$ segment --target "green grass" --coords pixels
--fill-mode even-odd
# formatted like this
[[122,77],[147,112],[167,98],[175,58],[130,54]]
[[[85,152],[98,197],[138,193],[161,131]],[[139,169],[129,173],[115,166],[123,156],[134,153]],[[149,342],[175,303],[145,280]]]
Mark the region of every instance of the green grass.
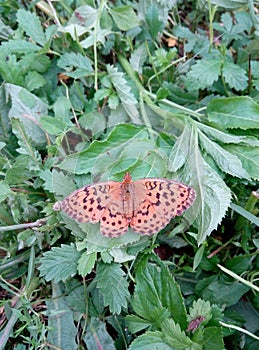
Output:
[[[123,349],[208,350],[233,349],[256,350],[259,345],[258,247],[259,109],[258,16],[253,2],[222,1],[220,7],[211,2],[138,1],[101,2],[87,1],[30,2],[0,1],[0,80],[0,289],[0,349]],[[153,177],[173,179],[187,184],[196,190],[197,199],[190,209],[152,237],[140,236],[130,231],[121,237],[111,239],[100,235],[98,224],[79,224],[64,214],[53,209],[53,205],[76,189],[91,183],[110,180],[121,181],[126,171],[135,179]]]

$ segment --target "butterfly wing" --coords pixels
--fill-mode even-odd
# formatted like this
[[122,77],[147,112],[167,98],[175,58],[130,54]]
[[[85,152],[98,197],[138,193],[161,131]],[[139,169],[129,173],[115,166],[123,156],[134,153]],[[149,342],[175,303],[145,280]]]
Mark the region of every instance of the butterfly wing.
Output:
[[75,191],[64,199],[61,203],[61,209],[69,216],[78,222],[83,223],[89,222],[94,223],[100,222],[100,230],[102,235],[110,237],[117,237],[125,233],[128,228],[128,221],[124,216],[120,196],[120,190],[121,182],[110,181],[92,185],[86,186]]
[[138,187],[142,188],[144,183],[146,191],[145,199],[141,202],[134,212],[130,225],[134,231],[146,235],[150,235],[159,231],[167,225],[173,217],[181,215],[195,200],[196,194],[193,189],[181,183],[172,180],[162,179],[154,179],[149,179],[138,180],[134,182],[136,194],[138,191]]

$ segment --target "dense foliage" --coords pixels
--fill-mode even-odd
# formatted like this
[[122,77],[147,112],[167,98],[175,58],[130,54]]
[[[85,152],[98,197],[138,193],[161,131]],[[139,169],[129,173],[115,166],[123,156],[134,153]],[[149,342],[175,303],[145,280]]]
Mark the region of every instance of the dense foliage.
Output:
[[[258,226],[257,209],[259,168],[259,44],[259,19],[254,2],[233,0],[207,1],[148,0],[144,1],[48,1],[24,2],[0,0],[0,80],[0,122],[0,230],[1,316],[0,349],[127,349],[204,350],[236,349],[255,350],[259,347]],[[151,177],[176,179],[193,187],[198,195],[195,203],[182,217],[175,219],[159,233],[151,237],[144,237],[130,231],[119,238],[108,238],[100,235],[98,224],[79,224],[61,212],[53,211],[53,204],[77,188],[95,182],[111,180],[121,181],[125,172],[130,172],[134,179]]]

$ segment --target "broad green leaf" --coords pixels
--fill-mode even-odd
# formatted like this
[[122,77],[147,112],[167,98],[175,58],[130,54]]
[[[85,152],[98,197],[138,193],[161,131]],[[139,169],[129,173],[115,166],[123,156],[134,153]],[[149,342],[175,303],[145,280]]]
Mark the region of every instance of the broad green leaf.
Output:
[[139,20],[132,7],[130,6],[121,6],[123,7],[118,7],[111,9],[110,9],[109,13],[110,13],[114,21],[120,30],[126,31],[135,27],[139,25]]
[[204,339],[203,350],[223,350],[225,349],[221,327],[206,327],[204,330]]
[[130,345],[128,349],[131,350],[159,350],[157,349],[166,350],[174,350],[176,349],[166,343],[163,336],[162,332],[157,331],[153,332],[149,331],[144,334],[137,337]]
[[97,284],[97,288],[100,290],[103,295],[104,301],[104,305],[109,307],[111,312],[119,314],[121,313],[122,308],[127,308],[128,302],[130,295],[128,289],[128,283],[125,277],[125,272],[121,268],[121,264],[110,264],[98,263],[97,268],[95,280]]
[[167,343],[171,345],[174,349],[185,350],[203,350],[203,348],[201,344],[196,343],[190,339],[180,327],[179,324],[176,324],[173,319],[165,319],[163,322],[162,326],[162,330],[163,336],[166,342]]
[[71,243],[70,245],[61,244],[61,247],[53,247],[51,250],[44,253],[42,258],[39,259],[41,264],[39,268],[40,272],[40,275],[45,277],[46,281],[52,280],[56,283],[60,281],[68,278],[75,275],[77,272],[77,267],[78,261],[81,255],[76,249],[74,244]]
[[73,181],[62,173],[54,169],[52,172],[48,169],[47,169],[40,171],[39,175],[42,180],[44,181],[43,188],[48,191],[54,193],[58,196],[60,196],[64,197],[69,194],[75,190],[76,190],[76,187]]
[[236,64],[226,61],[223,66],[222,73],[223,76],[225,80],[229,85],[232,89],[233,88],[238,91],[246,89],[248,84],[248,78],[245,70]]
[[220,60],[211,60],[201,59],[194,65],[193,65],[191,69],[187,75],[188,79],[190,79],[194,81],[195,87],[200,89],[204,89],[213,85],[214,82],[217,81],[219,76],[221,72],[220,67],[221,69],[221,64]]
[[96,163],[99,159],[104,166],[105,167],[114,163],[118,156],[118,153],[122,151],[123,148],[131,144],[133,140],[137,139],[148,140],[148,134],[146,130],[142,127],[138,127],[131,125],[122,124],[116,126],[110,133],[106,139],[102,141],[93,141],[89,147],[84,151],[68,156],[59,164],[59,168],[66,170],[75,174],[82,174],[92,172],[94,165],[96,168]]
[[91,132],[95,135],[99,133],[104,131],[106,127],[106,123],[105,118],[103,114],[97,111],[94,111],[87,114],[81,116],[79,122],[80,126],[81,126],[87,130],[91,130]]
[[211,100],[208,105],[207,110],[208,119],[212,122],[216,123],[222,127],[229,128],[239,128],[245,130],[252,128],[259,128],[259,105],[253,101],[250,97],[230,97],[228,98],[219,98]]
[[48,134],[53,135],[57,135],[62,133],[66,130],[67,126],[67,123],[62,118],[58,117],[47,116],[43,116],[40,120],[40,125],[41,125],[43,130],[45,130]]
[[109,334],[106,328],[107,327],[106,323],[97,318],[92,317],[86,330],[86,334],[83,338],[88,350],[97,350],[101,349],[106,350],[115,350],[118,348],[116,347],[115,346],[114,341],[110,335]]
[[86,253],[83,253],[78,261],[78,272],[81,276],[85,276],[91,272],[94,267],[97,258],[97,254],[95,253],[91,253],[89,254],[85,252]]
[[[96,9],[91,6],[87,5],[83,5],[79,7],[73,12],[73,13],[68,23],[68,26],[74,24],[78,26],[82,26],[87,31],[93,27],[96,23],[97,18],[98,14],[98,9]],[[76,32],[72,33],[74,35],[75,33]],[[81,33],[76,33],[79,34],[83,34]],[[76,40],[76,38],[72,37]]]
[[35,13],[32,13],[23,9],[19,9],[17,12],[17,20],[19,24],[23,29],[26,33],[27,35],[31,37],[31,39],[42,46],[44,46],[46,39],[45,40],[45,35],[43,31],[42,26],[39,19],[36,15]]
[[258,180],[259,178],[259,147],[248,147],[240,145],[228,145],[223,148],[225,148],[230,152],[235,155],[241,160],[243,167],[247,172],[253,179]]
[[48,326],[47,341],[55,347],[64,350],[74,350],[78,349],[75,339],[77,334],[77,329],[74,323],[73,314],[66,301],[62,294],[62,289],[60,285],[52,282],[52,300],[46,300],[46,305],[48,312]]
[[181,325],[182,329],[186,329],[186,312],[179,287],[176,283],[166,267],[162,263],[160,268],[152,263],[142,263],[138,268],[136,272],[136,283],[132,305],[136,314],[148,322],[152,325],[156,325],[159,329],[163,320],[169,317],[173,317],[175,321]]
[[11,101],[11,107],[9,111],[9,119],[16,118],[20,120],[24,127],[25,136],[31,139],[34,145],[40,148],[46,146],[46,138],[42,130],[39,125],[40,117],[43,115],[47,115],[48,107],[44,102],[36,96],[29,92],[25,89],[19,86],[14,85],[10,84],[5,84],[6,94]]
[[131,91],[131,88],[125,78],[125,74],[122,72],[118,71],[118,68],[107,64],[106,68],[113,85],[125,109],[130,117],[132,122],[136,124],[140,124],[139,113],[137,107],[138,102],[134,95]]
[[225,280],[219,276],[213,276],[205,279],[200,281],[196,285],[196,292],[200,295],[202,299],[210,301],[211,304],[216,304],[220,306],[230,306],[236,304],[241,297],[249,290],[249,287],[245,285],[233,280],[233,282],[229,282],[229,280]]
[[9,195],[13,193],[8,184],[2,181],[0,181],[0,202],[4,201]]
[[46,84],[46,80],[42,77],[42,75],[37,72],[33,71],[30,71],[25,77],[25,82],[26,86],[29,91],[33,91],[34,90],[42,87]]
[[177,171],[183,166],[185,162],[188,162],[188,150],[186,153],[186,147],[187,143],[186,140],[188,139],[189,135],[189,128],[190,127],[186,126],[181,134],[177,139],[172,149],[171,150],[169,157],[168,166],[168,170],[172,172],[176,172]]
[[67,75],[73,78],[77,79],[81,77],[85,77],[91,75],[93,71],[92,65],[90,61],[87,57],[82,55],[78,53],[66,53],[58,60],[57,64],[59,67],[64,69]]
[[203,147],[206,151],[209,155],[210,154],[218,166],[221,170],[222,171],[234,176],[241,178],[250,179],[249,175],[243,166],[241,160],[236,156],[223,148],[216,143],[212,141],[202,133],[199,133],[199,138]]
[[235,135],[225,132],[227,131],[222,131],[207,125],[196,122],[196,124],[200,130],[206,134],[212,140],[220,141],[221,143],[230,144],[240,144],[248,146],[259,146],[259,140],[258,140],[254,137],[245,136],[239,135]]

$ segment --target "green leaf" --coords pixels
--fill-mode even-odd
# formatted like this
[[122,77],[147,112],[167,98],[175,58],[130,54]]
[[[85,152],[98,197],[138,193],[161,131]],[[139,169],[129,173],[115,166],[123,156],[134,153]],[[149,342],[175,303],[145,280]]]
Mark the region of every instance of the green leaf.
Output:
[[48,312],[48,326],[47,341],[55,347],[64,350],[74,350],[78,349],[77,345],[75,341],[77,333],[77,329],[74,323],[73,314],[72,310],[70,310],[67,303],[65,299],[62,295],[62,290],[59,284],[52,283],[52,301],[46,299],[46,305]]
[[241,297],[249,290],[249,287],[236,281],[230,282],[223,279],[218,276],[213,276],[212,278],[208,278],[199,281],[196,285],[196,292],[205,300],[209,300],[211,304],[216,304],[220,306],[230,306],[236,304]]
[[67,75],[75,79],[91,75],[93,71],[92,65],[89,59],[81,54],[77,53],[66,53],[58,60],[57,64],[59,67],[64,69]]
[[216,143],[212,141],[204,135],[205,134],[199,133],[199,138],[203,147],[206,151],[209,155],[210,154],[216,163],[222,171],[228,173],[233,176],[235,176],[241,178],[250,179],[250,177],[246,170],[243,168],[241,160],[236,156],[226,150],[220,146]]
[[0,69],[0,73],[3,79],[8,83],[12,83],[18,85],[23,85],[23,76],[20,72],[21,68],[15,57],[17,56],[11,55],[6,51],[1,52],[0,50],[0,58],[1,62]]
[[80,126],[81,126],[86,129],[92,131],[93,135],[95,135],[99,133],[104,131],[106,127],[106,123],[104,115],[102,113],[95,111],[94,111],[87,114],[81,116],[79,122]]
[[134,312],[151,325],[155,325],[159,329],[163,320],[169,317],[173,317],[175,321],[181,325],[182,329],[185,329],[187,320],[186,312],[180,290],[178,286],[167,269],[162,263],[160,267],[150,263],[142,263],[138,268],[136,272],[136,284],[132,304]]
[[198,228],[198,234],[197,238],[198,244],[201,244],[212,231],[218,226],[226,212],[230,204],[231,195],[230,190],[220,177],[203,158],[198,145],[198,132],[195,127],[191,129],[189,126],[186,126],[186,131],[182,134],[188,141],[188,143],[179,141],[181,145],[181,157],[186,157],[187,161],[183,167],[177,172],[181,181],[188,184],[196,190],[197,197],[193,205],[185,212],[184,217],[192,224],[195,217],[194,225]]
[[58,196],[62,196],[63,197],[69,194],[75,190],[76,190],[76,187],[73,181],[62,173],[54,169],[52,172],[48,169],[46,169],[39,172],[39,174],[40,178],[44,181],[43,188],[48,191],[54,193]]
[[139,72],[137,73],[142,74],[143,68],[144,63],[147,58],[147,52],[146,45],[144,44],[142,44],[137,47],[136,47],[132,53],[129,61],[134,71]]
[[[114,127],[106,139],[102,141],[93,141],[89,147],[84,151],[67,156],[61,164],[59,164],[59,168],[66,170],[75,174],[84,174],[89,172],[93,172],[93,167],[99,165],[100,165],[107,176],[111,171],[111,166],[114,167],[114,160],[118,158],[118,154],[127,147],[132,145],[133,141],[138,140],[148,140],[148,132],[142,127],[138,127],[128,124],[121,124]],[[134,146],[135,154],[137,151]],[[108,166],[108,172],[106,171]]]
[[86,334],[84,338],[84,341],[87,347],[87,349],[91,350],[96,350],[100,349],[107,350],[116,350],[117,346],[115,348],[114,341],[107,331],[105,322],[103,322],[97,318],[92,317],[86,330]]
[[22,124],[23,124],[26,137],[32,140],[32,144],[40,148],[46,146],[46,138],[44,133],[39,125],[41,115],[47,115],[48,107],[44,102],[36,96],[32,94],[25,89],[15,85],[9,84],[5,84],[6,93],[7,97],[11,99],[11,107],[9,111],[9,119],[15,118],[19,119]]
[[131,88],[125,78],[125,74],[123,72],[119,72],[117,67],[112,66],[107,64],[106,68],[112,83],[124,107],[128,114],[131,118],[132,123],[140,124],[139,113],[137,107],[138,102],[134,95],[131,91]]
[[185,350],[203,350],[203,346],[199,344],[194,342],[186,335],[184,331],[182,331],[179,325],[175,323],[173,319],[167,319],[163,321],[162,328],[163,335],[167,343],[171,345],[174,349]]
[[91,272],[94,267],[97,257],[97,256],[96,252],[88,254],[86,252],[82,254],[78,262],[78,272],[81,276],[85,276]]
[[139,20],[131,6],[121,6],[123,7],[118,7],[111,9],[110,9],[109,13],[110,13],[114,21],[120,30],[126,31],[135,27],[139,25]]
[[97,287],[103,295],[104,299],[104,305],[109,307],[111,312],[114,313],[120,314],[122,308],[127,308],[128,302],[130,295],[128,289],[128,283],[125,277],[125,273],[121,268],[121,264],[109,264],[99,263],[97,266],[97,270],[95,280],[97,283]]
[[221,127],[230,128],[239,128],[245,130],[252,128],[259,128],[259,105],[253,101],[250,97],[231,97],[227,98],[222,98],[212,99],[209,103],[207,109],[208,120],[217,124]]
[[248,147],[240,145],[228,145],[223,148],[225,148],[230,152],[238,157],[242,163],[243,168],[246,169],[247,173],[249,174],[251,178],[255,179],[259,179],[259,147]]
[[32,173],[28,166],[30,163],[30,158],[26,155],[21,155],[16,158],[16,159],[13,165],[6,171],[6,175],[5,179],[8,183],[13,185],[16,184],[20,184],[29,179],[32,177]]
[[231,208],[239,214],[241,215],[252,223],[256,225],[257,226],[259,226],[259,218],[254,215],[243,208],[233,203],[231,203]]
[[224,350],[225,348],[223,340],[222,332],[220,327],[206,327],[204,330],[204,340],[203,349],[206,350]]
[[42,77],[42,75],[34,71],[30,71],[25,77],[25,82],[26,86],[29,91],[32,91],[39,88],[44,86],[46,84],[46,80]]
[[17,20],[19,24],[23,29],[26,33],[27,35],[31,37],[31,39],[42,46],[44,46],[45,42],[46,42],[45,35],[42,28],[39,18],[37,17],[35,13],[32,13],[23,9],[19,9],[17,12]]
[[7,42],[2,43],[1,46],[5,49],[9,50],[13,53],[26,54],[38,52],[40,49],[41,51],[41,47],[37,45],[36,44],[23,39],[19,39],[15,40],[10,40]]
[[191,81],[195,82],[195,87],[200,89],[204,89],[212,86],[214,82],[218,80],[218,78],[221,73],[221,64],[220,60],[211,60],[201,59],[194,65],[193,65],[191,69],[187,75],[188,79],[193,80]]
[[76,274],[77,272],[77,267],[78,261],[81,255],[76,249],[74,244],[68,245],[62,244],[61,247],[53,247],[51,250],[44,253],[42,258],[39,259],[41,264],[39,268],[40,272],[40,275],[45,277],[46,281],[52,280],[56,283],[62,280],[64,280]]
[[62,118],[58,117],[47,116],[43,116],[40,120],[40,124],[45,131],[51,135],[56,135],[61,134],[66,130],[67,126],[67,124]]
[[32,144],[32,142],[26,133],[25,128],[22,123],[18,119],[12,118],[11,121],[12,126],[12,130],[15,136],[17,137],[20,148],[17,148],[17,152],[24,155],[28,155],[27,169],[31,170],[39,170],[41,166],[42,163],[40,154],[39,154],[38,150],[36,150]]
[[4,201],[9,195],[13,193],[8,184],[2,181],[0,181],[0,202]]
[[157,7],[153,4],[150,4],[152,5],[148,7],[146,15],[146,23],[147,21],[149,31],[153,39],[157,39],[158,34],[163,32],[164,27],[163,22],[159,20],[159,16]]
[[228,83],[231,88],[233,88],[238,91],[247,89],[248,83],[248,78],[245,70],[233,63],[226,61],[223,66],[222,73],[223,77],[224,77],[226,82]]
[[163,336],[162,332],[157,331],[153,332],[150,331],[136,338],[130,345],[128,349],[131,350],[153,350],[157,349],[166,350],[176,350],[165,342]]

